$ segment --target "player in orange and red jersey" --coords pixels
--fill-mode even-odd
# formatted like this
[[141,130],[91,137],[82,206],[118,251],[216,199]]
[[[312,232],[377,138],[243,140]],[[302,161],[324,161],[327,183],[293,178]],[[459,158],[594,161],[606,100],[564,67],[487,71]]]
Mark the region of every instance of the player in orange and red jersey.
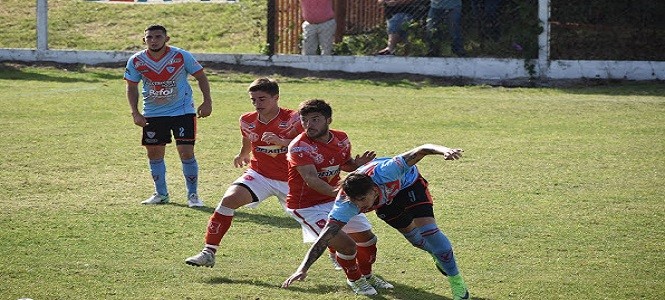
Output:
[[[332,108],[324,100],[312,99],[300,104],[299,111],[302,125],[305,131],[293,139],[289,145],[287,157],[289,168],[288,178],[289,192],[286,200],[288,211],[301,224],[304,242],[314,242],[325,225],[337,194],[336,187],[339,181],[341,171],[352,172],[359,166],[373,159],[375,155],[373,151],[367,151],[361,156],[352,157],[349,137],[342,131],[329,129],[329,125],[332,121]],[[372,233],[370,224],[364,214],[358,214],[347,223],[343,230],[348,234],[341,237],[352,240],[354,247],[349,247],[347,243],[339,243],[331,242],[331,251],[336,251],[336,260],[343,269],[347,278],[347,283],[357,294],[370,295],[378,294],[375,288],[394,288],[391,284],[372,274],[372,266],[376,257],[376,245],[377,237]],[[337,248],[338,245],[346,245],[342,248]]]
[[228,188],[209,220],[205,237],[205,247],[199,254],[186,259],[187,265],[213,267],[215,263],[215,255],[222,239],[231,225],[235,210],[243,206],[256,207],[263,201],[271,196],[277,197],[283,207],[288,190],[287,177],[287,165],[286,156],[288,143],[302,130],[298,113],[293,110],[279,107],[279,85],[275,80],[267,78],[258,78],[251,83],[248,89],[249,95],[255,110],[244,114],[240,117],[240,126],[242,138],[242,146],[239,153],[234,159],[234,167],[240,167],[249,166],[241,177],[235,180]]
[[[126,93],[134,123],[142,128],[142,144],[146,149],[151,173],[155,187],[155,193],[141,204],[164,204],[170,201],[166,181],[165,148],[175,137],[177,150],[182,163],[182,168],[187,188],[188,206],[193,207],[204,206],[198,195],[198,163],[194,154],[194,148],[196,137],[196,116],[203,119],[212,113],[212,102],[209,83],[202,66],[189,52],[179,48],[166,45],[170,38],[165,27],[160,25],[150,25],[144,32],[143,42],[147,45],[147,49],[136,53],[130,57],[127,63],[124,78],[126,82]],[[196,78],[204,100],[195,110],[192,89],[188,81],[189,74]],[[142,96],[143,108],[141,113],[138,108],[139,96]],[[143,81],[141,95],[137,85]]]

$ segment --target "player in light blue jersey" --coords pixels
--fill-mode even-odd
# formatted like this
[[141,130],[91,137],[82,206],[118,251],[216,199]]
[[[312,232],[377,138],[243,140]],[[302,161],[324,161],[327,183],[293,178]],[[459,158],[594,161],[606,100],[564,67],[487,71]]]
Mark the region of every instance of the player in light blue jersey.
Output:
[[415,164],[428,155],[442,155],[445,160],[456,160],[462,156],[463,149],[452,149],[441,145],[426,144],[391,158],[378,158],[360,167],[344,179],[340,184],[340,189],[334,206],[330,213],[326,224],[317,240],[310,249],[300,266],[281,286],[286,287],[296,280],[304,279],[309,268],[326,249],[331,240],[346,241],[345,234],[341,229],[355,215],[376,210],[377,216],[404,235],[411,244],[429,253],[434,258],[437,269],[449,279],[454,300],[469,299],[469,291],[457,267],[450,241],[437,225],[434,216],[431,197],[427,181],[421,176]]
[[[143,129],[142,144],[146,147],[149,165],[155,186],[155,193],[142,204],[165,204],[170,200],[165,177],[166,167],[164,160],[166,144],[171,143],[174,136],[181,163],[187,189],[188,206],[193,207],[204,206],[198,195],[198,163],[194,154],[194,148],[196,137],[197,114],[200,119],[209,116],[212,111],[212,102],[209,83],[201,65],[188,51],[166,45],[170,38],[165,27],[158,25],[150,25],[144,32],[143,42],[147,45],[146,49],[131,56],[127,63],[124,77],[127,87],[126,92],[134,123]],[[203,97],[202,104],[195,110],[192,89],[188,81],[189,74],[193,76],[197,81]],[[138,83],[143,82],[142,88],[143,112],[138,110],[139,96]]]

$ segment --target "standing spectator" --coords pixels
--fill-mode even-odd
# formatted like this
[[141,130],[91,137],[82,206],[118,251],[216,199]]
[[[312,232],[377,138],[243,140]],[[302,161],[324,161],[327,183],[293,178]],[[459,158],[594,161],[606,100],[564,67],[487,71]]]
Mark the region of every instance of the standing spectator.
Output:
[[451,49],[454,54],[460,57],[465,57],[466,53],[464,49],[461,24],[462,12],[462,4],[461,0],[431,0],[426,23],[428,51],[428,56],[440,56],[441,48],[444,38],[443,27],[444,23],[447,25],[452,41]]
[[281,205],[285,208],[285,201],[288,190],[287,179],[287,165],[286,156],[288,143],[298,134],[302,131],[298,113],[294,110],[279,107],[279,86],[276,81],[268,78],[258,78],[251,83],[248,89],[248,93],[255,110],[241,115],[239,122],[242,139],[241,147],[233,162],[235,167],[243,167],[249,165],[245,172],[229,186],[217,207],[210,217],[206,231],[204,248],[200,253],[185,260],[187,265],[211,267],[215,266],[215,256],[222,239],[230,228],[234,217],[235,210],[244,206],[254,208],[271,196],[276,196]]
[[[166,167],[164,160],[166,144],[171,143],[172,133],[175,137],[177,150],[182,163],[182,169],[186,184],[189,207],[199,207],[204,205],[198,196],[198,164],[193,152],[196,138],[196,115],[201,118],[209,116],[212,111],[212,102],[209,83],[201,65],[190,53],[182,49],[166,45],[170,38],[165,27],[161,25],[150,25],[144,32],[143,42],[147,45],[146,49],[131,56],[127,63],[124,78],[126,82],[126,92],[134,123],[142,128],[142,144],[146,148],[151,172],[155,186],[155,193],[141,204],[164,204],[170,201],[165,177]],[[190,74],[196,79],[203,98],[202,104],[195,111],[192,89],[187,79]],[[139,112],[138,105],[139,97],[138,84],[142,80],[143,113]]]
[[340,191],[322,233],[311,247],[299,268],[281,286],[287,287],[296,280],[305,279],[309,268],[323,252],[328,244],[335,243],[341,248],[339,244],[343,241],[348,246],[353,247],[344,230],[350,219],[360,214],[375,210],[378,217],[397,230],[414,246],[425,251],[434,258],[436,268],[449,280],[454,300],[470,299],[468,288],[458,269],[450,241],[437,225],[433,210],[433,200],[428,188],[428,182],[422,177],[416,165],[421,159],[428,155],[442,155],[445,160],[456,160],[462,156],[462,150],[431,144],[425,144],[394,157],[378,158],[360,167],[354,172],[348,175],[340,184]]
[[[299,111],[304,132],[299,135],[289,144],[287,158],[289,166],[287,210],[302,225],[304,241],[309,242],[316,240],[325,224],[334,203],[341,171],[351,172],[359,166],[373,159],[375,155],[373,151],[366,151],[362,156],[356,155],[355,160],[351,154],[351,144],[346,133],[342,131],[329,129],[329,125],[332,121],[332,108],[324,100],[312,99],[300,104]],[[344,230],[347,243],[330,243],[336,252],[336,260],[345,272],[348,284],[356,294],[371,295],[377,294],[376,288],[394,288],[391,284],[372,274],[372,265],[375,261],[377,237],[372,233],[370,223],[364,214],[358,214],[349,220]]]
[[388,35],[388,42],[387,47],[379,51],[376,55],[394,55],[398,43],[407,41],[407,32],[406,27],[413,19],[413,12],[417,9],[413,5],[416,0],[378,0],[378,3],[383,5]]
[[302,55],[316,55],[320,47],[320,55],[332,55],[334,38],[337,24],[335,19],[335,15],[333,7],[333,0],[301,0],[300,4],[302,16],[304,20],[302,27],[303,32]]
[[472,11],[478,28],[482,38],[485,39],[490,39],[495,42],[499,41],[500,35],[499,10],[502,0],[472,0]]

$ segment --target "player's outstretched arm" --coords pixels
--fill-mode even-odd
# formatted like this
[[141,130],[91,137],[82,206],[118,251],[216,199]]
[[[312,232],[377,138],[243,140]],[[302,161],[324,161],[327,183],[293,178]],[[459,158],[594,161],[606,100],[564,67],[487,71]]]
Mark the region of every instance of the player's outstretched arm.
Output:
[[413,166],[418,162],[424,157],[428,155],[443,155],[445,160],[454,160],[458,159],[462,157],[463,150],[450,148],[444,146],[432,144],[424,144],[402,154],[399,156],[402,156],[408,165]]
[[296,281],[301,281],[306,278],[308,270],[317,259],[326,251],[331,239],[335,237],[340,231],[344,225],[344,224],[337,222],[331,222],[329,219],[326,225],[325,225],[316,241],[310,248],[298,269],[282,283],[282,288],[286,288]]

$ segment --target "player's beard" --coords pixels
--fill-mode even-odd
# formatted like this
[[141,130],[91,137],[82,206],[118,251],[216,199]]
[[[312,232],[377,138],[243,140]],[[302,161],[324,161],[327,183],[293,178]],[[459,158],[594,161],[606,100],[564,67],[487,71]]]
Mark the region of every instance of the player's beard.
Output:
[[162,44],[161,47],[157,48],[158,49],[149,48],[150,51],[154,53],[156,53],[162,50],[165,46],[165,44]]
[[325,126],[327,127],[321,129],[321,130],[314,132],[311,134],[310,135],[310,130],[307,130],[306,133],[309,138],[315,140],[321,139],[324,137],[326,137],[326,141],[328,136],[329,130],[328,126]]

